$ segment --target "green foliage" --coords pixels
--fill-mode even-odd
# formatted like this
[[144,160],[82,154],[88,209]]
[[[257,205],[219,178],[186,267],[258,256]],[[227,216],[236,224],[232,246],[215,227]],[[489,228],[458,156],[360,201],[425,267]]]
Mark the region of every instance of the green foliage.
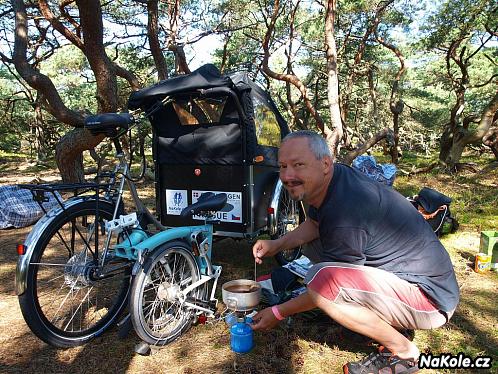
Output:
[[95,97],[95,84],[93,74],[86,59],[83,54],[77,47],[71,45],[67,45],[57,50],[47,61],[41,65],[41,72],[51,78],[66,106],[73,110],[85,112],[95,112],[97,108]]
[[437,48],[446,42],[460,38],[475,32],[483,30],[483,26],[489,19],[496,24],[496,4],[488,0],[447,0],[442,2],[438,8],[430,14],[422,28],[426,36],[422,41],[425,46],[429,49]]
[[27,98],[22,93],[18,91],[19,88],[9,71],[0,65],[0,150],[10,152],[15,152],[19,150],[21,145],[20,141],[25,133],[29,133],[30,129],[28,124],[30,119],[29,113],[31,109]]

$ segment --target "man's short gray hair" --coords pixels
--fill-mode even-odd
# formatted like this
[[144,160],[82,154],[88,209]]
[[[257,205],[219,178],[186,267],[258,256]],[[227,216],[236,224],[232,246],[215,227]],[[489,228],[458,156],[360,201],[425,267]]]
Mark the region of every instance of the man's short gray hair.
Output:
[[298,138],[304,138],[308,139],[308,144],[311,150],[314,154],[317,160],[321,160],[325,156],[331,157],[331,153],[327,143],[323,137],[317,133],[313,131],[307,130],[301,130],[292,132],[285,136],[283,140],[282,139],[282,144],[287,141],[291,139]]

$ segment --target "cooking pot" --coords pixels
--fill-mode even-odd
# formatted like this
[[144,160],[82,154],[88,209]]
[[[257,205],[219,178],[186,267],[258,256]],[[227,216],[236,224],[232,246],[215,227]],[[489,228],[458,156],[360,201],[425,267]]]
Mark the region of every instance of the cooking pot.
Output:
[[234,280],[224,283],[222,287],[222,296],[224,304],[230,309],[236,311],[246,311],[251,310],[258,306],[261,296],[261,285],[256,281],[244,279],[240,279],[238,280]]

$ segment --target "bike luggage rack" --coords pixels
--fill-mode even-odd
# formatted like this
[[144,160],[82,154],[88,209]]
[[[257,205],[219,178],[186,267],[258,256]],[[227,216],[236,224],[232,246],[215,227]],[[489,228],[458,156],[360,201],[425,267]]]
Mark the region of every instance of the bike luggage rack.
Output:
[[110,190],[111,183],[95,183],[89,182],[87,183],[67,183],[45,184],[19,184],[18,187],[22,189],[28,189],[32,193],[33,199],[38,203],[45,214],[48,213],[47,212],[42,203],[50,201],[46,194],[51,193],[55,200],[64,212],[65,210],[64,201],[58,192],[73,192],[73,198],[87,193],[92,190],[96,199],[97,208],[100,198],[100,191]]

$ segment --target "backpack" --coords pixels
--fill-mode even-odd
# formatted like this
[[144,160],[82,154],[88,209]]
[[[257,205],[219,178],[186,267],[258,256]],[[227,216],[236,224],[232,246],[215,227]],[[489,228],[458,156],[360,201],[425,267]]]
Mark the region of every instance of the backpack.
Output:
[[455,232],[459,226],[457,219],[451,214],[450,207],[452,200],[451,198],[431,188],[424,187],[418,194],[408,199],[424,218],[431,227],[438,237],[440,237],[445,234]]

